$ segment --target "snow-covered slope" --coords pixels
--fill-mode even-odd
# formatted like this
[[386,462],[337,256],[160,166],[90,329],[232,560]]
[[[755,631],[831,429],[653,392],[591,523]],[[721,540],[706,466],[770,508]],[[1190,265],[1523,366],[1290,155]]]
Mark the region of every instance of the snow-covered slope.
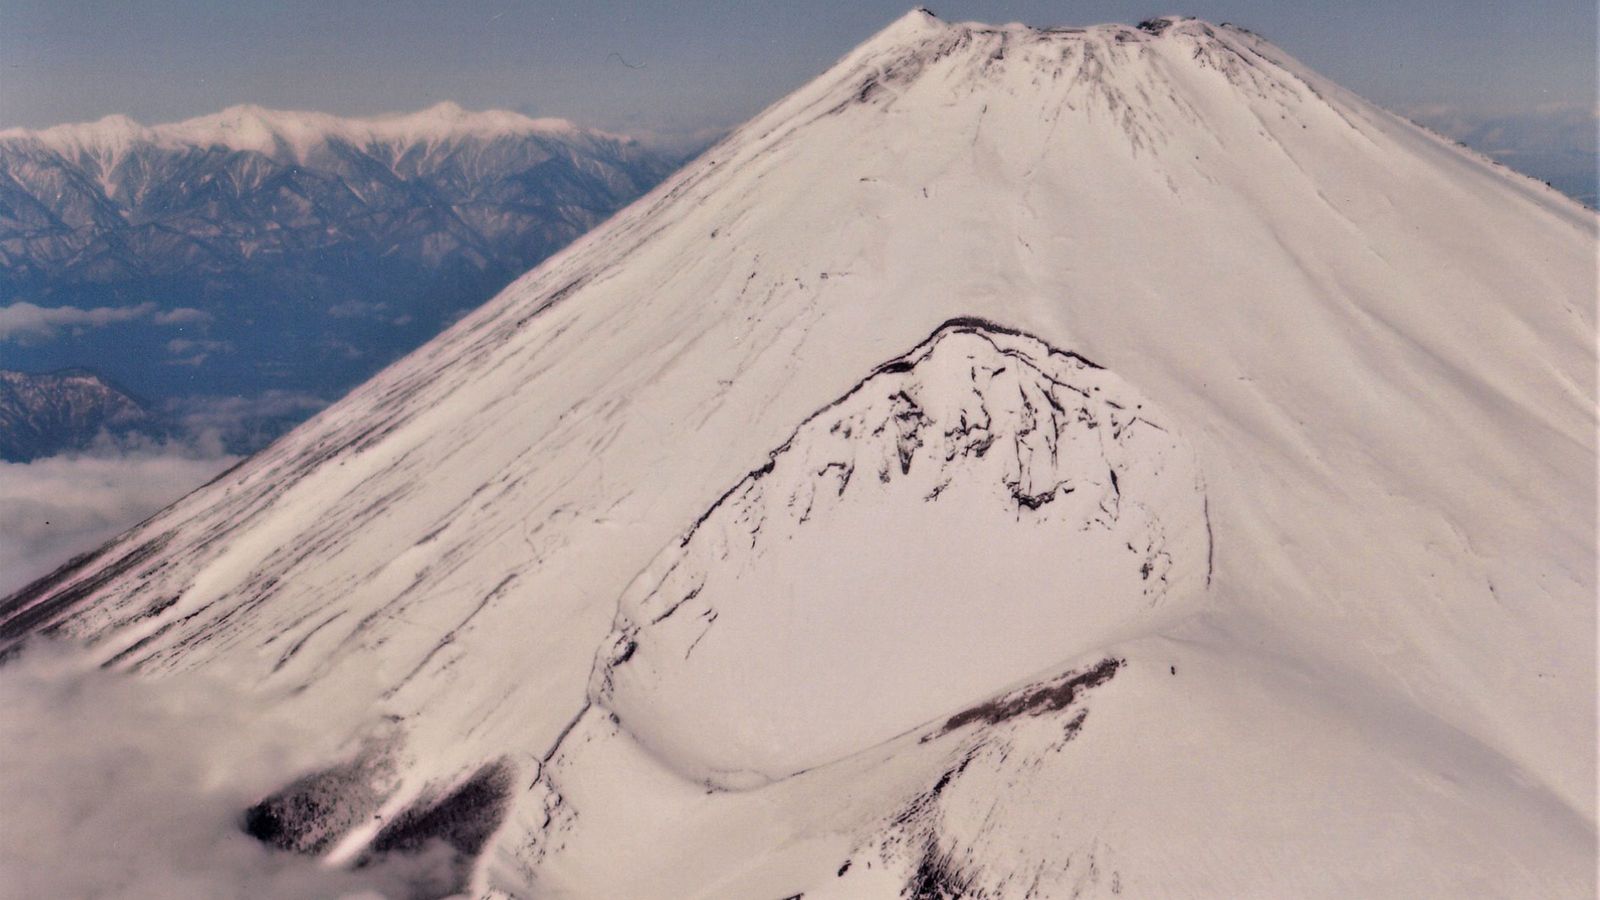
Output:
[[1590,896],[1594,886],[1595,220],[1583,207],[1364,103],[1245,31],[1185,19],[1071,30],[946,24],[919,10],[907,15],[449,331],[246,463],[74,567],[6,601],[5,639],[36,629],[85,639],[102,660],[152,675],[195,668],[222,671],[299,718],[348,735],[348,750],[253,811],[253,830],[277,846],[323,851],[335,863],[418,851],[432,835],[455,849],[450,877],[482,894],[547,897]]

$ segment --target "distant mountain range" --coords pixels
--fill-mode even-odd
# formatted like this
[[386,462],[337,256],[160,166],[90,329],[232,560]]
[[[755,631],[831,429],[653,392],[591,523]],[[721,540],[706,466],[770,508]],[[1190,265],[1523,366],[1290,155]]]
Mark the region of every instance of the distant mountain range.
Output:
[[0,131],[0,343],[8,368],[41,371],[88,364],[153,399],[292,391],[330,399],[426,339],[661,180],[680,160],[625,137],[508,112],[471,112],[445,103],[418,113],[369,120],[242,106],[182,123],[145,127],[121,116],[38,131]]
[[0,369],[0,460],[22,462],[68,450],[86,449],[102,434],[148,429],[157,422],[148,409],[137,399],[88,370],[73,369],[37,375]]

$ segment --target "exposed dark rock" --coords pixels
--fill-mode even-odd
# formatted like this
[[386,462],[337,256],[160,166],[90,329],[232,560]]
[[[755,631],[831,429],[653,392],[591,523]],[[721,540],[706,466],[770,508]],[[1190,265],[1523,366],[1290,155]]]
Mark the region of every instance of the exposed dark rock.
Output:
[[1109,657],[1085,670],[1070,673],[1045,684],[1032,686],[960,712],[948,719],[942,729],[944,733],[975,723],[995,724],[1022,715],[1034,715],[1063,709],[1072,703],[1080,691],[1096,687],[1111,679],[1124,661]]
[[394,786],[395,770],[392,755],[381,745],[373,744],[351,761],[300,778],[249,808],[244,815],[242,826],[246,833],[278,849],[312,855],[322,854],[353,828],[375,813]]
[[968,873],[964,871],[948,851],[940,847],[936,840],[929,840],[914,872],[901,894],[908,900],[971,900],[976,897],[975,879]]
[[463,783],[441,797],[420,799],[383,828],[370,844],[368,854],[361,862],[365,866],[388,854],[418,855],[444,844],[451,852],[450,875],[435,894],[431,888],[420,887],[414,896],[447,896],[466,887],[474,862],[502,822],[509,807],[516,769],[506,760],[499,760],[485,765]]

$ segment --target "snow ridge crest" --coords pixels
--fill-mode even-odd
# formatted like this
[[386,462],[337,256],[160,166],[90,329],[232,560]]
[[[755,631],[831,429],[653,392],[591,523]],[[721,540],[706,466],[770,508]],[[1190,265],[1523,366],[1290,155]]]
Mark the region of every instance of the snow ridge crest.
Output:
[[94,122],[66,124],[37,130],[14,128],[0,131],[0,147],[36,144],[70,157],[117,157],[144,143],[164,148],[218,148],[302,160],[334,140],[364,147],[384,144],[404,146],[431,145],[467,138],[483,140],[530,135],[559,138],[631,139],[583,127],[561,118],[535,118],[505,110],[469,111],[447,100],[417,112],[369,117],[342,117],[318,112],[268,109],[254,104],[235,105],[216,113],[177,122],[146,126],[125,115],[111,115]]
[[[809,419],[769,459],[721,498],[628,588],[591,683],[591,702],[617,714],[626,728],[682,775],[721,789],[749,788],[825,764],[954,712],[951,702],[978,702],[1036,678],[1118,637],[1188,613],[1208,584],[1209,537],[1201,482],[1192,457],[1165,420],[1114,374],[1025,334],[978,319],[955,319],[910,353],[879,367],[855,389]],[[785,673],[777,678],[726,679],[728,671]],[[857,698],[849,683],[875,683],[874,699]],[[941,661],[965,659],[955,671]]]

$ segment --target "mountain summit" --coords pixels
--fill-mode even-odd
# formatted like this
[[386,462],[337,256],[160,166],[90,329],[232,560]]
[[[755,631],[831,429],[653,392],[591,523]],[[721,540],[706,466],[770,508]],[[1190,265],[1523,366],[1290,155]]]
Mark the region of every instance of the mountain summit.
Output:
[[[346,862],[448,848],[451,886],[486,896],[618,897],[1584,896],[1594,881],[1594,217],[1579,205],[1350,95],[1246,30],[1180,18],[1078,29],[951,24],[913,11],[446,332],[260,454],[99,551],[4,601],[4,640],[40,631],[83,639],[106,664],[149,674],[214,669],[348,740],[348,752],[263,799],[245,819],[272,846]],[[326,711],[370,708],[371,723]]]

